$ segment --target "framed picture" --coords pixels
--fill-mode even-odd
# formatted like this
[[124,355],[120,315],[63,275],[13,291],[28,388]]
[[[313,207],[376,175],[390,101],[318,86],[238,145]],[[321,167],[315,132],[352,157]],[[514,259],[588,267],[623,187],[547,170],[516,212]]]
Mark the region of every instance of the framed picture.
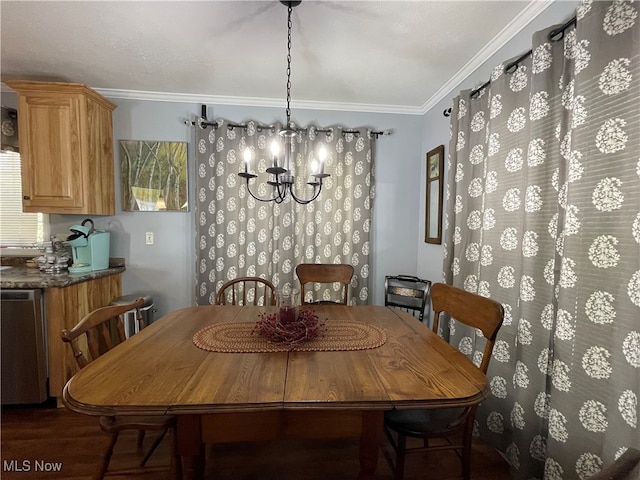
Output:
[[122,204],[122,211],[188,211],[187,158],[187,142],[120,140],[120,153]]
[[444,160],[444,145],[441,145],[426,153],[426,208],[425,231],[425,242],[433,244],[442,244],[442,222],[443,200],[443,192],[444,186],[443,182]]

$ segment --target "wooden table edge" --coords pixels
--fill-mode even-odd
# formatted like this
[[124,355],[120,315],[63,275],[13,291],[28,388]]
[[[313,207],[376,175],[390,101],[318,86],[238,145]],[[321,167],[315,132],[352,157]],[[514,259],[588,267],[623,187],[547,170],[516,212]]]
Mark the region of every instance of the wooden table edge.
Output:
[[62,393],[62,402],[65,407],[74,412],[92,416],[132,416],[136,415],[149,416],[163,416],[170,413],[165,405],[160,406],[148,405],[136,405],[123,407],[118,405],[96,405],[88,404],[75,400],[69,391],[69,387],[73,379],[72,377],[65,386]]
[[425,402],[419,400],[411,401],[393,402],[392,409],[402,410],[405,409],[430,409],[453,408],[471,407],[479,404],[490,396],[485,392],[481,392],[476,395],[462,399],[450,400],[442,400],[437,402],[429,401]]

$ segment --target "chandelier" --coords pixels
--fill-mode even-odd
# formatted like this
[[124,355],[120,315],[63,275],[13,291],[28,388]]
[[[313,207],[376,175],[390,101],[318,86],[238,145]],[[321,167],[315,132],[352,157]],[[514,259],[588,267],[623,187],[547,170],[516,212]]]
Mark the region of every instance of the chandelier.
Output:
[[245,179],[248,193],[258,201],[282,203],[286,199],[288,194],[299,204],[308,204],[317,198],[321,192],[323,179],[331,175],[324,173],[324,162],[326,158],[326,150],[322,146],[318,152],[318,161],[313,161],[311,165],[313,172],[307,185],[314,187],[310,199],[295,194],[295,178],[292,168],[292,141],[298,135],[298,131],[291,122],[290,102],[291,98],[291,37],[292,23],[291,19],[293,7],[300,4],[302,0],[292,1],[281,1],[288,9],[288,17],[287,26],[288,30],[287,39],[286,125],[278,133],[283,140],[284,152],[282,159],[280,155],[280,143],[275,139],[271,145],[272,165],[266,169],[266,173],[273,177],[266,183],[273,187],[273,196],[269,198],[261,198],[251,190],[252,180],[257,178],[257,174],[251,172],[250,168],[252,157],[251,149],[247,148],[244,153],[244,171],[240,172],[239,176]]

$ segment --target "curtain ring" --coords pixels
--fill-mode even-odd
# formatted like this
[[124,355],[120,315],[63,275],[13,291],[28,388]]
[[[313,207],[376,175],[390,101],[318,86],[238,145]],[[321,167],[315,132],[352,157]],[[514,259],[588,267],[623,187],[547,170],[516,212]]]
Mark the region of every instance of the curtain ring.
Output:
[[558,28],[551,31],[548,36],[548,40],[555,43],[563,39],[565,35],[565,32],[569,27],[577,25],[577,16],[575,16]]
[[519,65],[519,64],[531,55],[532,55],[533,51],[531,49],[529,50],[514,61],[508,64],[504,69],[505,73],[512,74],[516,72]]
[[505,67],[505,73],[510,74],[512,74],[516,72],[518,67],[518,62],[512,62]]
[[[491,79],[490,79],[478,87],[471,91],[470,96],[471,99],[476,99],[479,95],[480,92],[491,84]],[[451,110],[452,109],[449,109],[449,114]]]
[[564,37],[565,30],[561,28],[553,30],[549,33],[548,38],[550,41],[555,43],[562,40]]

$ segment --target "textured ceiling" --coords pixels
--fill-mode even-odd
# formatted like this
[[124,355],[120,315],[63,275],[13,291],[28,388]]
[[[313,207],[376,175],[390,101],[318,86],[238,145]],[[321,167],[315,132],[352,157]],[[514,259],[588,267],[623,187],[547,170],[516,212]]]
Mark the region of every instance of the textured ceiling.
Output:
[[[286,92],[286,8],[277,1],[66,1],[1,1],[1,70],[3,80],[19,78],[84,83],[94,88],[123,90],[135,97],[132,91],[151,92],[178,98],[182,95],[201,95],[232,104],[283,104]],[[375,111],[419,111],[433,101],[439,90],[467,65],[508,26],[526,14],[536,2],[500,1],[305,1],[293,10],[292,55],[292,105],[348,105],[355,109]]]

